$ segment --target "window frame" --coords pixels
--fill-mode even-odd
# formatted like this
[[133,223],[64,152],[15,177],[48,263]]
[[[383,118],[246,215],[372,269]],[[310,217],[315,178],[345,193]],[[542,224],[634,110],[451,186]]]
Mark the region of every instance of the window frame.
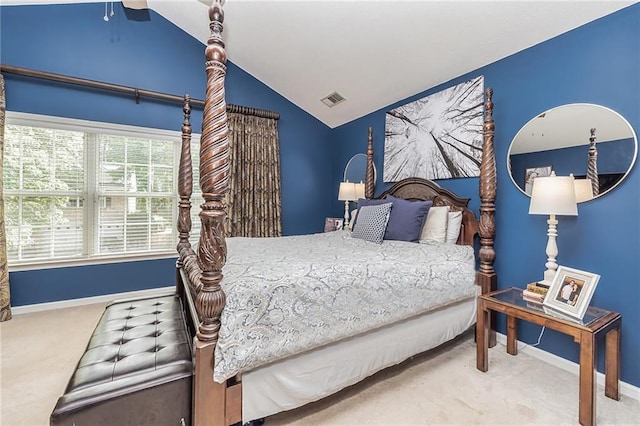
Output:
[[[85,140],[85,179],[83,192],[85,197],[83,241],[85,254],[82,258],[15,261],[8,262],[11,271],[20,271],[114,263],[133,262],[146,260],[174,258],[178,256],[175,250],[157,251],[150,253],[141,252],[103,255],[95,254],[94,249],[98,235],[97,228],[97,220],[98,200],[100,193],[97,183],[98,148],[88,149],[88,141]],[[13,125],[48,128],[96,134],[96,133],[157,140],[163,140],[173,144],[174,153],[173,176],[174,189],[173,193],[174,207],[172,211],[172,233],[176,246],[178,242],[178,233],[175,225],[178,217],[178,177],[182,135],[180,131],[158,129],[136,126],[43,115],[11,111],[6,111],[6,125]],[[200,134],[192,134],[192,152],[195,146],[199,146]],[[191,217],[197,216],[199,206],[192,206]],[[194,193],[192,197],[196,196],[197,184],[194,181]]]

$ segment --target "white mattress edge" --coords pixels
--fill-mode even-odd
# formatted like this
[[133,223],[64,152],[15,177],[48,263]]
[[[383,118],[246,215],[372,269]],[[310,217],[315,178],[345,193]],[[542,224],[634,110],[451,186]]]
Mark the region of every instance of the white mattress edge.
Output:
[[243,422],[251,421],[304,405],[335,393],[344,388],[356,383],[382,369],[399,363],[414,355],[431,349],[458,336],[475,323],[477,305],[475,297],[378,329],[244,373],[242,377],[242,386]]

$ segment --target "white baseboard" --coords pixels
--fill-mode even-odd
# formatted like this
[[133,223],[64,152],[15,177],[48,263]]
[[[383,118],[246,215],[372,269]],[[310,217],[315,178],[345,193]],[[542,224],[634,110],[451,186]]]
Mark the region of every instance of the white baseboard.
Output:
[[[517,340],[517,350],[541,360],[551,365],[555,366],[578,376],[579,374],[579,364],[573,362],[566,359],[542,350],[529,344]],[[619,385],[619,392],[624,395],[634,399],[640,401],[640,388],[620,380]],[[605,374],[596,371],[596,381],[599,386],[604,386],[605,382]],[[496,341],[506,347],[506,335],[500,333],[496,333]]]
[[98,303],[106,303],[118,299],[145,297],[152,297],[171,293],[175,292],[175,286],[169,286],[150,289],[112,294],[83,298],[74,299],[21,306],[11,307],[11,311],[13,315],[17,315],[36,312],[80,306]]

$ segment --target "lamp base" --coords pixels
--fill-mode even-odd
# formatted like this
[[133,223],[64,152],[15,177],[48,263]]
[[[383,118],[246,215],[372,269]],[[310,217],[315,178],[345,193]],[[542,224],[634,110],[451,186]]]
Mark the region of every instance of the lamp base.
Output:
[[540,283],[540,284],[548,286],[552,286],[551,285],[555,277],[557,270],[557,265],[553,265],[556,267],[554,268],[545,270],[544,275],[544,279],[538,282]]
[[350,210],[349,201],[347,200],[345,200],[345,207],[343,229],[349,229],[350,217]]
[[547,262],[545,264],[546,269],[544,272],[544,279],[538,282],[541,284],[550,287],[555,277],[558,266],[556,259],[558,254],[558,250],[556,241],[557,233],[557,226],[558,222],[552,213],[547,221],[548,225],[548,239],[546,247]]

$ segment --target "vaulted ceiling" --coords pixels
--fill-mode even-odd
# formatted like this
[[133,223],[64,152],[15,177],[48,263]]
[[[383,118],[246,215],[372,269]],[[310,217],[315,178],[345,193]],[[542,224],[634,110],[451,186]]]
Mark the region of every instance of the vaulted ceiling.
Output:
[[[257,0],[228,0],[225,5],[225,39],[230,60],[301,108],[331,127],[335,127],[563,33],[634,3],[636,1],[425,1],[299,0],[295,1]],[[207,6],[198,0],[146,0],[149,7],[205,44],[209,34]],[[330,109],[320,100],[333,92],[341,94],[346,100]],[[2,4],[74,3],[79,1],[1,0]]]

